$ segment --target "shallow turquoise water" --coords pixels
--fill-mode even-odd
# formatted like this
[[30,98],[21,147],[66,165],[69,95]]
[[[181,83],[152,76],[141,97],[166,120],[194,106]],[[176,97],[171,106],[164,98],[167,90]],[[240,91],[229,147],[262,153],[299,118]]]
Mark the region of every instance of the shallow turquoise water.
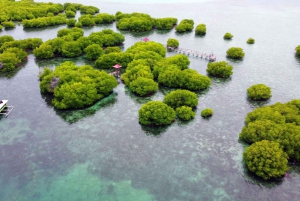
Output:
[[[106,1],[85,1],[84,4],[98,6],[102,12],[114,13],[119,10],[123,12],[146,12],[155,17],[175,16],[180,20],[184,18],[194,19],[196,24],[205,23],[208,29],[206,37],[195,37],[194,33],[176,34],[173,30],[169,32],[154,31],[138,34],[122,32],[126,38],[124,50],[145,36],[155,41],[165,44],[168,38],[173,37],[179,39],[181,48],[188,48],[206,52],[214,52],[219,60],[226,60],[234,66],[234,73],[231,79],[225,80],[213,79],[213,85],[209,90],[199,94],[199,102],[196,119],[188,123],[177,121],[170,126],[156,129],[139,125],[137,113],[141,105],[149,100],[162,100],[168,89],[163,88],[153,96],[147,99],[139,98],[131,93],[120,83],[111,96],[84,110],[72,111],[59,111],[53,108],[48,97],[39,92],[38,72],[46,66],[53,68],[66,59],[44,61],[36,60],[31,54],[26,64],[16,72],[0,76],[1,99],[7,99],[15,108],[8,118],[0,118],[0,200],[36,201],[43,200],[126,200],[192,201],[201,200],[298,200],[300,193],[300,172],[299,164],[290,164],[289,177],[269,182],[262,181],[246,171],[242,161],[242,152],[244,147],[237,139],[247,113],[260,105],[289,101],[299,97],[300,60],[294,56],[294,48],[300,44],[299,10],[300,2],[294,1],[231,1],[183,1],[165,1],[150,4],[144,1],[119,1],[113,4]],[[40,37],[44,40],[56,37],[56,31],[66,26],[43,29],[24,30],[19,25],[15,30],[1,31],[0,35],[10,34],[17,39],[32,37]],[[246,97],[246,89],[255,83],[263,83],[271,87],[273,96],[270,101],[258,104],[248,101]],[[228,48],[233,46],[242,47],[247,55],[242,61],[236,62],[226,59],[225,53]],[[206,61],[190,57],[191,63],[190,67],[206,75]],[[202,119],[199,112],[206,107],[211,107],[216,114],[208,120]],[[86,35],[104,28],[110,28],[116,31],[115,24],[85,29]],[[221,38],[228,31],[234,35],[233,41],[225,41]],[[247,45],[246,40],[252,36],[257,42],[253,45]],[[85,59],[77,58],[75,62],[80,65],[85,63]]]

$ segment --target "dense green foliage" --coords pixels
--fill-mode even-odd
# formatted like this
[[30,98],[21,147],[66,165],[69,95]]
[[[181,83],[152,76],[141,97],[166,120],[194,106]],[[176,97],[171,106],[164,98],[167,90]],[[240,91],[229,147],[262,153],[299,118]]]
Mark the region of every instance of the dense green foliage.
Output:
[[74,41],[69,41],[71,42],[65,42],[62,47],[62,56],[70,58],[74,57],[78,57],[78,56],[82,55],[82,49],[80,47],[78,42]]
[[109,54],[105,54],[101,56],[95,61],[95,65],[97,68],[104,69],[111,69],[115,64],[119,64],[124,68],[126,68],[129,62],[130,63],[132,61],[133,57],[133,55],[128,53],[120,52],[113,52]]
[[211,75],[216,77],[227,78],[225,77],[229,77],[233,74],[232,69],[234,68],[225,61],[221,61],[219,62],[209,62],[208,64],[208,68],[205,70]]
[[256,85],[252,85],[249,89],[248,87],[247,92],[248,98],[249,98],[253,100],[267,100],[272,97],[271,92],[271,88],[263,84],[254,84]]
[[83,26],[93,26],[95,25],[94,16],[90,15],[83,15],[79,17],[78,20],[82,25]]
[[196,35],[205,35],[206,33],[206,25],[204,24],[201,24],[197,25],[195,32]]
[[38,3],[27,1],[1,1],[1,6],[0,23],[3,22],[11,20],[14,21],[19,21],[36,18],[45,17],[50,14],[55,15],[63,11],[63,5],[59,4],[49,3],[42,3],[38,2]]
[[255,42],[256,41],[252,38],[249,38],[247,41],[248,44],[254,44]]
[[116,14],[117,24],[116,24],[118,29],[123,30],[128,30],[134,32],[139,32],[150,31],[155,25],[155,19],[150,17],[150,15],[142,13],[137,13],[135,12],[130,14],[120,13],[122,12],[117,12]]
[[117,47],[109,47],[105,48],[104,53],[105,51],[105,54],[113,53],[114,52],[118,53],[122,51],[121,50],[120,47],[116,46]]
[[141,52],[146,52],[148,51],[157,53],[163,57],[167,56],[166,55],[166,49],[162,44],[155,42],[152,41],[148,42],[138,42],[136,43],[126,50],[127,53],[137,54]]
[[168,30],[172,29],[174,25],[176,25],[178,20],[177,19],[177,18],[168,17],[166,18],[160,18],[156,19],[156,29],[161,30]]
[[158,89],[158,84],[152,79],[142,77],[138,77],[137,79],[131,82],[130,81],[130,86],[129,86],[132,91],[137,94],[141,96],[143,96],[156,92]]
[[[88,36],[83,36],[84,32],[81,28],[73,27],[72,29],[68,28],[60,29],[57,34],[58,38],[51,39],[45,42],[40,46],[34,50],[34,55],[38,58],[46,59],[47,58],[52,58],[56,56],[70,57],[74,57],[82,55],[82,54],[89,45],[99,45],[100,47],[105,46],[112,46],[119,45],[123,43],[125,39],[123,35],[115,32],[109,29],[105,29],[100,32],[93,32]],[[86,57],[91,60],[95,60],[99,58],[102,54],[100,48],[97,55],[96,51],[95,46],[93,52],[89,51],[89,56]],[[111,66],[107,67],[110,68]],[[113,63],[113,61],[110,62]]]
[[195,107],[198,105],[198,99],[197,95],[193,92],[186,90],[180,90],[180,89],[171,92],[165,96],[163,102],[175,109],[182,106]]
[[7,42],[14,41],[14,38],[12,36],[8,35],[2,35],[4,36],[0,36],[0,47],[5,43]]
[[192,109],[191,107],[184,106],[180,106],[182,107],[178,107],[176,110],[176,113],[179,118],[183,120],[187,120],[186,121],[190,120],[194,118],[196,114],[195,113]]
[[66,24],[70,27],[74,27],[77,21],[76,19],[70,19],[66,21]]
[[226,34],[222,37],[226,40],[229,40],[233,38],[233,35],[230,33],[224,33]]
[[288,158],[287,154],[283,151],[278,143],[266,140],[264,140],[255,143],[248,147],[246,149],[243,154],[243,157],[250,171],[254,172],[257,175],[261,177],[266,180],[271,178],[282,177],[288,169],[287,162],[288,164]]
[[75,16],[76,12],[75,12],[71,10],[66,10],[65,13],[68,18],[76,17]]
[[194,26],[194,21],[190,19],[185,19],[181,21],[178,26],[175,27],[175,30],[180,33],[191,31],[193,30]]
[[109,24],[114,22],[115,20],[115,16],[107,13],[99,13],[101,14],[96,14],[98,15],[94,16],[94,20],[96,24]]
[[109,94],[117,85],[116,79],[112,76],[103,71],[99,71],[94,69],[90,66],[77,66],[71,62],[64,62],[53,71],[49,70],[45,70],[43,74],[40,75],[40,88],[42,92],[48,92],[54,94],[54,98],[52,102],[57,109],[78,108],[82,108],[91,105],[96,101],[101,99]]
[[257,141],[265,140],[274,141],[279,143],[290,158],[293,158],[300,161],[300,100],[293,100],[289,102],[284,104],[280,103],[276,103],[276,104],[256,109],[248,114],[246,118],[246,126],[242,130],[239,136],[240,139],[250,143],[259,142]]
[[12,47],[16,47],[25,50],[34,50],[34,49],[42,44],[42,39],[38,38],[31,38],[19,40],[14,40],[5,42],[6,39],[10,40],[8,38],[4,39],[3,43],[0,48],[0,52],[4,52],[7,49]]
[[161,84],[168,87],[179,88],[187,89],[189,90],[196,91],[205,89],[209,87],[211,83],[210,79],[206,76],[204,76],[200,74],[195,70],[189,69],[181,70],[175,65],[168,65],[168,66],[164,68],[159,72],[158,81]]
[[210,108],[206,108],[201,111],[201,116],[204,117],[209,117],[213,115],[213,110]]
[[90,45],[84,49],[84,51],[86,54],[86,58],[89,60],[95,60],[99,58],[100,56],[104,54],[104,52],[100,45],[96,44],[91,44],[93,45]]
[[32,50],[38,46],[42,43],[42,40],[38,38],[31,38],[20,40],[14,40],[14,38],[10,36],[5,35],[0,37],[0,52],[3,54],[0,54],[0,62],[1,64],[0,71],[8,72],[13,70],[24,61],[27,60],[27,54],[26,50]]
[[21,63],[21,59],[14,53],[9,52],[5,52],[1,54],[0,55],[0,64],[1,62],[3,66],[1,66],[0,71],[6,72],[11,71],[20,63]]
[[143,107],[141,107],[139,110],[139,122],[144,125],[166,125],[171,124],[174,120],[176,116],[176,114],[174,110],[166,104],[162,102],[158,101],[151,101],[141,106]]
[[22,23],[23,27],[26,28],[38,28],[42,27],[51,26],[57,25],[66,24],[67,19],[65,14],[60,14],[56,16],[45,17],[35,18],[37,19],[23,20]]
[[80,13],[83,14],[87,14],[94,15],[95,13],[99,13],[100,10],[96,7],[94,6],[80,6]]
[[230,48],[226,51],[227,55],[227,57],[234,59],[240,59],[244,57],[245,53],[244,53],[242,48],[236,47],[232,47]]
[[170,47],[176,47],[176,49],[179,45],[179,41],[178,40],[173,38],[169,38],[167,41],[167,46]]
[[132,68],[128,70],[128,68],[126,71],[121,77],[122,80],[124,81],[125,85],[130,86],[130,83],[140,77],[146,78],[149,79],[153,79],[153,75],[149,66],[137,65]]
[[295,48],[296,54],[298,56],[300,56],[300,45]]
[[0,30],[1,32],[3,28],[0,24]]
[[5,21],[7,22],[3,22],[1,23],[4,28],[9,29],[15,28],[15,24],[11,21]]

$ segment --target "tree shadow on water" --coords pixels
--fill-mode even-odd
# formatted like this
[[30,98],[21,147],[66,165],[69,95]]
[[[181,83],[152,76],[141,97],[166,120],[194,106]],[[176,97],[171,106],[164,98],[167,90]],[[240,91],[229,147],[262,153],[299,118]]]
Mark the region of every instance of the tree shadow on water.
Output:
[[265,180],[258,176],[254,173],[250,171],[244,162],[243,163],[243,177],[246,183],[247,182],[249,184],[256,185],[262,188],[262,187],[267,188],[272,188],[277,187],[277,186],[282,184],[283,180],[284,177],[278,178],[274,178],[267,180]]
[[152,100],[152,98],[154,94],[152,94],[148,96],[144,96],[142,97],[135,94],[128,88],[130,87],[125,86],[125,94],[128,96],[137,103],[140,104],[144,104]]
[[[93,105],[89,107],[81,109],[72,109],[64,110],[54,109],[57,115],[61,117],[62,119],[70,124],[75,123],[80,120],[87,117],[94,115],[95,113],[101,109],[102,109],[113,106],[117,101],[116,97],[118,93],[112,93],[112,94],[100,100]],[[48,95],[42,94],[43,99],[44,99],[49,107],[54,107],[52,103],[53,97],[53,95]]]
[[0,78],[5,78],[10,79],[14,77],[22,68],[23,70],[23,67],[27,65],[28,61],[23,61],[25,62],[22,62],[20,66],[16,67],[14,70],[7,72],[0,72]]
[[255,108],[262,107],[270,103],[270,99],[267,100],[255,101],[247,97],[247,102],[250,106],[251,104],[251,107]]
[[145,126],[147,125],[141,125],[142,130],[144,131],[147,136],[149,136],[160,137],[162,133],[166,132],[167,130],[170,126],[171,125],[163,126],[155,126],[151,125]]
[[213,84],[222,85],[224,85],[230,82],[232,79],[231,77],[225,78],[220,78],[214,77],[210,75],[208,75],[208,76],[211,80]]

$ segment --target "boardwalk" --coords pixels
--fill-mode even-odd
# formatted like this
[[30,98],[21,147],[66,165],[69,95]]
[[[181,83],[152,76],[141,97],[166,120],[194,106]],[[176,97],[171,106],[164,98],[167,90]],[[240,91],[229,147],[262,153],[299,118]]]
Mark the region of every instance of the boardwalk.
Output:
[[210,61],[216,61],[216,57],[212,52],[210,53],[203,53],[199,51],[193,50],[182,48],[177,48],[172,51],[179,53],[177,54],[184,54],[188,56],[193,56],[198,58],[202,58],[206,59]]

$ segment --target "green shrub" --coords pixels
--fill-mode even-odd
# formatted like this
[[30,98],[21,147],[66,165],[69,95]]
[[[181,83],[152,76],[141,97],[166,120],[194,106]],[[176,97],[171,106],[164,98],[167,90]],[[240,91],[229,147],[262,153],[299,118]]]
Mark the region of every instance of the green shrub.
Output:
[[141,13],[137,13],[135,12],[130,14],[126,13],[117,12],[116,15],[116,19],[118,20],[117,24],[117,28],[121,30],[126,30],[135,32],[139,32],[150,31],[155,25],[155,19],[151,18],[151,16],[147,14]]
[[165,96],[163,102],[175,109],[182,106],[195,107],[198,105],[198,99],[197,95],[193,92],[186,90],[176,90],[171,92]]
[[82,53],[82,51],[78,43],[79,42],[73,41],[69,42],[65,42],[62,47],[62,54],[65,58],[66,57],[70,58],[80,56]]
[[58,14],[60,15],[49,17],[43,17],[27,20],[23,20],[22,23],[23,27],[26,28],[38,28],[42,27],[51,26],[57,25],[66,24],[66,16],[64,15]]
[[213,115],[213,110],[210,108],[205,108],[207,109],[203,109],[201,112],[201,116],[204,117],[209,117]]
[[103,46],[107,47],[108,46],[114,46],[121,45],[124,41],[125,39],[123,35],[115,32],[110,29],[105,29],[100,32],[95,32],[91,33],[88,37],[92,42],[100,45]]
[[99,58],[100,56],[104,54],[104,52],[101,46],[97,44],[93,44],[88,46],[84,49],[84,51],[86,54],[86,58],[89,60],[95,60]]
[[75,27],[81,28],[82,27],[82,23],[81,22],[77,22],[75,25]]
[[0,47],[5,43],[7,42],[14,41],[14,38],[12,36],[8,35],[2,35],[4,36],[0,36]]
[[283,124],[278,124],[273,121],[265,119],[261,120],[257,120],[253,122],[251,122],[246,126],[243,127],[242,131],[239,135],[239,139],[243,140],[248,143],[251,144],[262,140],[277,141],[283,133],[284,131],[284,126],[281,125]]
[[173,38],[169,38],[167,42],[167,46],[170,47],[176,47],[176,49],[179,45],[179,41],[178,40]]
[[67,17],[70,18],[75,17],[76,12],[75,14],[75,12],[70,10],[66,10],[65,12]]
[[6,72],[14,70],[16,66],[20,63],[21,63],[21,59],[14,53],[8,52],[3,52],[5,53],[0,54],[0,64],[1,62],[3,66],[1,69],[0,67],[0,71]]
[[208,63],[208,67],[206,71],[211,75],[216,77],[227,78],[225,77],[230,77],[233,73],[232,71],[233,67],[228,64],[228,63],[224,61],[219,61],[221,62],[210,62]]
[[204,24],[199,24],[196,28],[195,34],[198,35],[205,35],[206,33],[206,25]]
[[97,14],[94,18],[95,23],[98,24],[108,24],[113,23],[114,20],[115,22],[115,16],[113,15],[111,15],[107,13],[99,13],[101,14]]
[[261,140],[267,140],[274,141],[278,142],[282,146],[284,151],[288,154],[289,157],[300,161],[300,106],[300,100],[293,100],[285,104],[279,103],[272,105],[258,108],[248,114],[245,121],[246,125],[242,130],[240,134],[240,139],[244,140],[249,143],[252,143]]
[[243,157],[250,171],[261,177],[266,180],[271,178],[282,177],[288,169],[288,157],[286,153],[281,149],[279,143],[263,140],[264,141],[257,142],[253,144],[249,147],[247,147],[243,154]]
[[127,71],[123,74],[122,73],[121,80],[123,80],[125,84],[125,85],[130,86],[130,83],[140,77],[151,79],[153,79],[153,75],[149,66],[147,66],[137,65],[129,70],[125,70]]
[[1,32],[3,28],[0,24],[0,30]]
[[[129,17],[125,17],[120,19],[119,20],[116,25],[117,25],[117,28],[121,30],[127,30],[135,32],[142,32],[149,31],[155,26],[154,19],[153,19],[148,15],[132,15],[132,13]],[[118,16],[116,16],[117,18],[118,20]]]
[[94,17],[91,15],[83,15],[77,19],[79,20],[77,21],[81,22],[82,26],[94,26],[95,24]]
[[166,18],[160,18],[156,19],[156,28],[159,30],[168,30],[172,29],[174,25],[176,25],[178,20],[177,19],[177,18],[168,17]]
[[263,84],[256,84],[247,89],[248,98],[252,99],[253,100],[267,100],[272,97],[271,92],[271,88]]
[[300,45],[295,48],[296,54],[298,56],[300,56]]
[[2,22],[2,26],[6,28],[7,29],[15,28],[15,24],[11,21],[5,21],[7,22]]
[[252,38],[249,38],[247,41],[248,44],[254,44],[255,42],[256,41]]
[[233,38],[233,35],[231,33],[226,33],[223,37],[225,40],[229,40]]
[[101,99],[106,96],[110,94],[113,89],[117,86],[117,82],[115,78],[103,71],[99,71],[94,69],[90,66],[75,66],[75,64],[71,62],[64,62],[59,66],[52,72],[46,71],[40,75],[40,88],[42,92],[54,93],[54,98],[52,102],[56,108],[60,109],[77,108],[82,108],[91,105],[96,101]]
[[96,68],[105,69],[111,69],[115,64],[119,64],[124,68],[126,68],[129,62],[130,63],[132,61],[133,55],[131,54],[126,53],[122,52],[112,52],[114,53],[106,54],[105,54],[98,58],[95,62],[95,66]]
[[120,47],[116,46],[117,47],[109,47],[105,48],[104,53],[105,51],[105,54],[113,53],[114,52],[118,53],[122,51],[121,50]]
[[234,59],[240,59],[244,57],[245,53],[244,53],[242,48],[236,47],[232,47],[230,48],[226,51],[227,55],[227,57]]
[[83,14],[87,14],[94,15],[95,13],[99,13],[100,10],[96,7],[94,6],[80,6],[80,13]]
[[139,110],[139,122],[144,125],[166,125],[170,124],[174,121],[176,114],[174,110],[166,104],[162,102],[158,101],[151,101],[141,106],[143,107],[141,107]]
[[16,54],[18,58],[22,61],[26,60],[28,55],[27,52],[22,49],[14,47],[10,48],[9,48],[5,50],[5,52],[12,53]]
[[196,70],[190,69],[186,69],[182,71],[182,88],[193,91],[197,91],[206,89],[210,87],[211,83],[211,81],[209,77],[199,74]]
[[42,45],[34,50],[33,53],[36,58],[44,59],[53,58],[54,56],[53,50],[51,45],[46,44],[42,44]]
[[194,26],[194,21],[190,19],[185,19],[181,21],[178,26],[175,27],[175,30],[180,33],[191,31],[193,30]]
[[137,53],[150,51],[155,52],[159,54],[163,57],[167,56],[166,55],[166,48],[161,43],[153,42],[155,41],[151,41],[147,42],[137,42],[126,50],[127,53],[137,54]]
[[70,19],[66,21],[66,24],[70,27],[74,27],[77,21],[76,19]]
[[191,107],[184,106],[180,106],[182,107],[178,107],[176,110],[176,113],[180,119],[188,121],[189,120],[193,119],[195,117],[195,113],[192,109]]
[[154,80],[142,77],[138,77],[137,79],[131,82],[130,83],[130,89],[135,93],[141,96],[143,96],[156,92],[158,89],[158,85]]

